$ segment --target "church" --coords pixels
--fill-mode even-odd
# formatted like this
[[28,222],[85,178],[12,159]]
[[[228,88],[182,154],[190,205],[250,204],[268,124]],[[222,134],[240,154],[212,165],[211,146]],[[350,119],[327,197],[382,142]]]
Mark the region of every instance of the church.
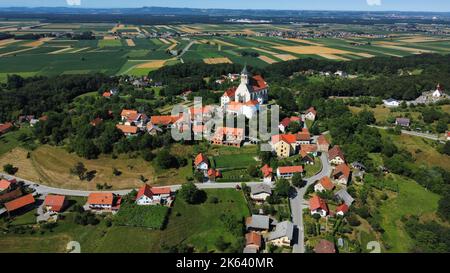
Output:
[[221,98],[221,106],[223,107],[227,106],[231,102],[236,102],[244,104],[251,102],[257,102],[257,104],[261,105],[266,103],[268,99],[268,86],[264,79],[259,75],[252,76],[248,71],[245,66],[240,76],[241,81],[239,86],[226,91]]

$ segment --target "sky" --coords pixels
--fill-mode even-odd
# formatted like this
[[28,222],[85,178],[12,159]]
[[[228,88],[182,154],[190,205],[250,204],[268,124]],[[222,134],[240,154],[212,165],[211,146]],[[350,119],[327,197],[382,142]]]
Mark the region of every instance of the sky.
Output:
[[210,8],[241,9],[284,9],[288,10],[292,9],[297,10],[356,10],[379,11],[433,11],[450,12],[450,0],[249,0],[245,1],[239,0],[0,0],[0,7],[11,7],[15,6],[26,7],[41,7],[56,6],[60,7],[64,6],[73,7],[100,8],[139,7],[148,6],[171,7]]

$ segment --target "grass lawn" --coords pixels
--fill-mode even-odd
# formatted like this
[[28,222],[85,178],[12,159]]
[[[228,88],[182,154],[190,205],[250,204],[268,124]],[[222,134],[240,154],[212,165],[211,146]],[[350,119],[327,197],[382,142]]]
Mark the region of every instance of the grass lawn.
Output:
[[229,155],[222,155],[215,157],[214,158],[215,163],[215,167],[220,169],[223,168],[240,168],[244,167],[245,168],[249,166],[250,165],[255,165],[257,162],[254,157],[255,157],[255,154],[249,154],[241,153],[243,154]]
[[224,223],[220,218],[221,214],[234,217],[235,221],[243,224],[244,217],[249,216],[249,211],[244,197],[242,192],[231,189],[216,189],[212,190],[206,190],[208,197],[216,196],[220,201],[216,204],[208,202],[198,205],[190,205],[186,203],[180,198],[176,198],[169,220],[167,228],[163,231],[162,242],[167,245],[177,245],[181,243],[192,244],[196,250],[205,251],[217,251],[215,243],[219,236],[223,236],[226,242],[233,244],[238,244],[239,240],[244,236],[240,234],[234,234],[229,231]]
[[305,177],[309,177],[313,176],[319,172],[320,172],[321,168],[322,168],[322,164],[320,158],[321,157],[315,157],[314,160],[314,165],[305,165],[305,173],[306,171]]
[[36,222],[36,217],[35,215],[37,211],[36,209],[32,209],[24,213],[14,217],[11,223],[11,225],[22,225],[35,224]]
[[18,137],[23,133],[25,133],[31,135],[31,131],[30,128],[25,127],[18,130],[13,131],[0,136],[0,156],[1,156],[12,150],[17,147],[22,145],[23,143],[18,140]]
[[127,226],[144,227],[154,229],[161,229],[166,219],[169,208],[164,206],[139,206],[135,204],[123,204],[114,219],[117,224],[123,226]]
[[430,192],[425,189],[414,181],[405,178],[397,175],[392,175],[392,179],[398,184],[399,192],[397,196],[384,202],[380,208],[380,212],[382,216],[382,220],[381,225],[385,231],[382,237],[385,242],[388,242],[391,247],[388,251],[391,252],[407,252],[412,245],[412,241],[402,226],[401,218],[406,215],[430,216],[430,214],[434,214],[438,206],[439,195]]

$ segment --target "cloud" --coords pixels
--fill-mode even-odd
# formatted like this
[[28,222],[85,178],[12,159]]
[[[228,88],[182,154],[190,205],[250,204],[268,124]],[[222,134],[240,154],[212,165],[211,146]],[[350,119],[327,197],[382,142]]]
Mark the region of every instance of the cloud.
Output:
[[368,5],[371,6],[381,6],[382,3],[381,0],[366,0]]
[[81,4],[81,0],[66,0],[67,4],[67,5],[74,6],[80,6]]

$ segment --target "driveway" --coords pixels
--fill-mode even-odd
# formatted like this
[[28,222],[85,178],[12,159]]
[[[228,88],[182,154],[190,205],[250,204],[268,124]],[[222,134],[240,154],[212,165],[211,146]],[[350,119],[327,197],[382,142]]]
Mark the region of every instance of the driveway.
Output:
[[293,243],[293,253],[305,253],[304,242],[304,235],[303,212],[304,204],[307,204],[307,202],[304,198],[305,193],[308,187],[321,178],[326,176],[330,176],[332,170],[331,166],[328,161],[328,153],[322,153],[320,157],[322,164],[322,170],[317,174],[309,178],[306,178],[307,184],[304,188],[296,188],[296,192],[290,199],[291,210],[292,216],[292,220],[294,224],[297,228],[298,234],[294,237],[297,241]]

